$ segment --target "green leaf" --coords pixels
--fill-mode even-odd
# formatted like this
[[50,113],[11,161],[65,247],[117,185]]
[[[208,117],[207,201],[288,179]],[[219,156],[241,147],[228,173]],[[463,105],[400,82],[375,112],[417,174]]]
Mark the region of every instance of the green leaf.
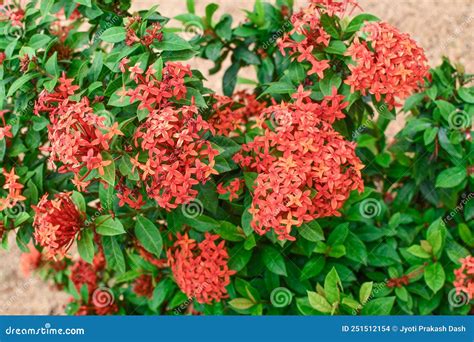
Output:
[[324,285],[324,289],[327,301],[331,304],[339,303],[340,299],[340,289],[342,289],[342,284],[338,274],[335,268],[333,267],[329,273],[327,275],[325,279]]
[[124,256],[119,243],[117,242],[116,237],[108,236],[102,236],[102,243],[105,257],[107,264],[107,266],[122,273],[126,271],[125,261]]
[[264,94],[292,94],[294,93],[296,89],[294,85],[286,82],[274,82],[270,84],[270,86],[263,92],[262,96]]
[[395,296],[390,297],[378,298],[371,300],[365,304],[361,311],[362,316],[363,315],[388,315],[390,314],[393,307],[395,300]]
[[77,245],[79,254],[83,260],[91,264],[93,260],[94,256],[94,241],[93,243],[94,236],[93,231],[89,229],[84,229],[79,236],[78,240],[77,241]]
[[417,257],[427,259],[431,258],[431,255],[427,252],[419,245],[413,245],[407,249],[408,252]]
[[113,157],[107,152],[102,152],[103,161],[104,160],[110,160],[111,164],[108,165],[104,167],[103,166],[104,174],[100,176],[103,179],[111,186],[115,186],[115,163]]
[[328,301],[323,296],[316,292],[308,291],[308,297],[311,307],[320,312],[325,313],[331,313],[332,311],[332,307]]
[[165,32],[164,34],[163,32],[163,40],[159,42],[154,43],[153,46],[160,50],[167,51],[178,51],[192,49],[192,46],[185,40],[179,36],[175,34],[169,32]]
[[354,32],[359,31],[360,28],[368,21],[377,21],[381,20],[377,17],[373,15],[369,14],[360,14],[353,18],[350,22],[345,30],[345,32],[351,33]]
[[285,262],[283,257],[274,247],[266,246],[263,250],[263,261],[268,270],[278,275],[287,276],[287,272]]
[[152,253],[158,257],[160,257],[163,245],[162,238],[158,228],[151,221],[146,218],[142,216],[137,216],[136,219],[135,230],[135,234],[142,245],[148,252]]
[[320,256],[316,257],[314,257],[309,260],[302,269],[300,279],[302,280],[306,280],[314,277],[321,273],[326,263],[324,257]]
[[462,166],[457,166],[455,167],[449,168],[443,171],[437,176],[436,183],[436,188],[452,188],[457,186],[463,182],[466,179],[467,175],[466,167]]
[[12,85],[11,85],[7,94],[7,98],[11,96],[19,89],[25,84],[40,75],[39,73],[34,73],[30,74],[24,75],[14,81]]
[[369,298],[371,297],[373,286],[373,282],[366,282],[362,284],[359,291],[359,302],[363,305],[368,302]]
[[115,219],[110,215],[101,215],[95,220],[97,233],[101,235],[108,236],[113,236],[122,234],[126,233],[126,232],[120,220],[115,218]]
[[81,213],[86,213],[86,204],[84,198],[82,194],[76,191],[73,191],[71,196],[72,200]]
[[303,223],[298,229],[298,233],[304,238],[309,241],[316,242],[325,240],[324,239],[324,234],[322,229],[318,222],[315,220],[305,223]]
[[426,283],[431,290],[435,293],[436,293],[444,286],[445,280],[445,274],[444,270],[442,266],[439,262],[434,262],[436,263],[431,264],[425,268],[424,273],[424,278]]
[[55,77],[58,77],[60,72],[59,73],[59,68],[57,60],[57,52],[54,52],[54,53],[48,60],[45,65],[45,70],[51,75]]
[[102,33],[100,37],[103,41],[111,43],[117,43],[125,40],[126,36],[126,31],[124,27],[110,27]]
[[229,305],[235,309],[240,310],[246,310],[254,306],[256,304],[250,300],[251,299],[241,297],[243,298],[236,298],[229,301]]

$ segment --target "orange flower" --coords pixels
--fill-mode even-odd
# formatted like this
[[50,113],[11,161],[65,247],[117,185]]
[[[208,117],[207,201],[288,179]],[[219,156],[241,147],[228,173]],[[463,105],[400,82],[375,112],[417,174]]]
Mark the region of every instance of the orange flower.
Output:
[[379,102],[383,95],[390,108],[401,105],[396,102],[396,98],[404,99],[419,89],[424,82],[423,78],[428,76],[428,70],[427,59],[422,48],[407,34],[402,33],[387,23],[381,22],[366,23],[362,31],[367,34],[366,40],[361,42],[357,37],[346,53],[355,61],[355,65],[349,66],[351,74],[344,82],[351,86],[351,91],[358,90],[364,95],[368,92],[374,95]]
[[456,278],[453,284],[456,289],[458,296],[462,292],[466,294],[470,300],[474,299],[474,256],[468,256],[460,260],[461,264],[460,268],[455,270],[454,273]]
[[83,216],[72,201],[69,193],[62,193],[56,194],[53,200],[48,200],[47,192],[41,199],[37,206],[33,206],[35,213],[35,217],[33,223],[35,230],[34,235],[35,239],[40,245],[44,247],[45,254],[47,258],[57,258],[62,259],[74,241],[75,236],[80,230],[83,224]]
[[189,239],[187,234],[182,235],[178,234],[178,238],[172,249],[168,250],[167,254],[175,280],[182,291],[190,298],[194,298],[200,303],[212,303],[214,300],[218,302],[222,299],[228,297],[226,287],[230,282],[230,276],[236,273],[229,269],[227,264],[229,256],[224,246],[225,240],[215,244],[220,236],[214,234],[206,233],[205,238],[202,242],[198,243],[194,239]]
[[295,103],[270,106],[261,115],[262,122],[269,119],[272,127],[265,127],[263,135],[255,137],[253,141],[242,146],[242,150],[233,159],[242,166],[258,173],[254,186],[253,199],[249,212],[254,216],[251,224],[256,232],[263,235],[270,230],[274,230],[280,240],[296,240],[290,235],[293,227],[298,227],[304,222],[327,216],[340,216],[339,210],[347,199],[352,190],[364,190],[360,170],[364,167],[355,154],[355,144],[346,140],[330,126],[337,119],[344,117],[342,110],[346,105],[343,101],[344,97],[333,91],[333,95],[325,97],[321,103],[313,103],[306,92],[300,87],[299,91],[294,95]]

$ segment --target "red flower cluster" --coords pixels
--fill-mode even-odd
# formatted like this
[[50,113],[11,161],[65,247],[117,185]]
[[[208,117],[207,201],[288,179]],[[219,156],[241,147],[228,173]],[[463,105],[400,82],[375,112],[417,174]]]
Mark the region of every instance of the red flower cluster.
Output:
[[462,292],[466,294],[470,300],[474,299],[474,256],[468,256],[460,260],[462,264],[460,268],[454,271],[456,279],[453,284],[456,289],[458,295],[462,293]]
[[148,196],[156,200],[158,205],[168,210],[189,202],[197,196],[197,191],[192,187],[199,183],[205,183],[212,174],[217,174],[213,167],[215,163],[214,158],[218,153],[203,136],[211,130],[211,126],[199,115],[197,107],[193,105],[176,108],[169,100],[173,97],[179,100],[185,97],[187,90],[184,84],[184,77],[191,75],[189,67],[176,63],[168,63],[163,69],[163,80],[159,80],[154,76],[155,70],[151,67],[147,70],[145,78],[142,74],[144,72],[136,66],[129,69],[138,85],[136,89],[129,90],[127,94],[133,103],[137,98],[140,102],[139,109],[148,109],[150,113],[144,123],[139,126],[134,136],[136,146],[146,153],[146,161],[140,162],[140,152],[132,160],[134,167],[140,171],[142,180],[146,185]]
[[225,240],[215,244],[220,236],[214,234],[206,233],[205,238],[202,242],[198,243],[194,239],[189,239],[187,234],[179,235],[172,249],[169,249],[167,253],[170,265],[176,282],[182,291],[190,298],[194,298],[200,303],[206,303],[210,304],[214,300],[218,302],[222,299],[228,297],[226,287],[230,282],[230,276],[236,272],[229,269],[227,264],[229,256],[225,247],[224,248]]
[[229,193],[229,201],[231,201],[239,197],[238,193],[244,184],[244,180],[242,179],[236,178],[229,182],[230,183],[226,186],[225,187],[223,183],[219,183],[217,186],[217,190],[218,194],[223,195],[227,193]]
[[[59,173],[74,172],[74,184],[80,189],[84,188],[90,183],[84,180],[92,170],[97,169],[100,175],[104,175],[104,167],[108,165],[113,161],[103,159],[101,152],[109,150],[109,145],[114,135],[124,135],[121,131],[117,129],[117,123],[108,129],[104,124],[105,117],[101,117],[94,114],[88,99],[84,97],[80,102],[70,101],[67,97],[73,94],[79,87],[72,84],[73,79],[67,79],[64,74],[59,80],[60,84],[54,93],[50,94],[43,91],[35,104],[35,113],[44,112],[49,112],[51,123],[48,127],[48,136],[50,145],[41,149],[50,153],[49,161],[53,168],[57,167],[55,162],[63,163],[58,169]],[[88,169],[86,175],[80,177],[79,173],[84,166]]]
[[24,186],[17,181],[20,177],[15,174],[14,167],[8,172],[4,169],[2,169],[3,175],[5,177],[5,181],[3,186],[3,190],[4,189],[8,191],[6,198],[0,198],[0,211],[7,209],[12,208],[20,202],[25,200],[26,198],[20,194]]
[[[329,66],[329,60],[318,60],[312,53],[329,45],[330,36],[323,28],[320,21],[320,13],[323,9],[318,4],[322,1],[312,1],[307,7],[296,13],[291,17],[291,21],[293,28],[290,32],[285,34],[278,42],[278,45],[282,54],[286,55],[285,49],[290,49],[289,54],[299,62],[306,61],[310,63],[312,67],[307,73],[308,75],[317,74],[319,78],[324,78],[324,72]],[[303,35],[304,39],[300,41],[296,41],[291,36],[295,34]]]
[[241,132],[245,132],[245,125],[248,121],[248,119],[259,115],[266,106],[265,103],[257,101],[255,94],[249,94],[244,91],[236,92],[233,98],[225,96],[213,95],[213,97],[216,101],[212,107],[214,113],[209,120],[209,122],[216,131],[216,135],[233,136]]
[[12,26],[17,27],[22,27],[23,25],[23,21],[25,14],[24,10],[20,8],[14,8],[16,7],[8,8],[1,6],[2,8],[2,14],[6,15],[7,18]]
[[250,212],[253,216],[252,226],[258,234],[264,234],[272,228],[281,240],[296,240],[290,234],[293,226],[299,227],[302,223],[318,218],[329,216],[340,216],[339,211],[352,190],[364,190],[360,170],[364,167],[355,154],[355,145],[345,139],[331,127],[331,123],[344,116],[342,110],[346,105],[343,101],[344,97],[333,92],[333,95],[325,97],[321,103],[313,103],[309,97],[309,91],[303,92],[301,86],[298,93],[292,96],[296,99],[294,103],[271,106],[263,112],[259,121],[263,125],[264,119],[270,119],[273,130],[266,127],[263,134],[242,147],[242,151],[234,156],[234,160],[246,168],[259,172],[255,181],[253,199]]
[[352,57],[356,64],[349,66],[351,74],[344,82],[351,86],[351,91],[358,90],[364,95],[368,92],[376,97],[379,102],[383,94],[390,109],[399,105],[395,98],[404,99],[420,88],[424,81],[424,77],[428,76],[427,59],[422,48],[407,34],[402,33],[387,23],[379,22],[366,23],[362,31],[367,34],[366,40],[361,42],[357,36],[345,54]]
[[74,241],[75,236],[80,230],[83,224],[84,220],[83,214],[81,214],[73,202],[69,193],[62,193],[56,194],[52,200],[48,199],[47,192],[40,200],[37,205],[33,207],[35,214],[33,225],[35,229],[34,236],[38,244],[44,247],[45,256],[50,259],[58,257],[60,259],[64,256]]
[[86,262],[81,259],[74,264],[71,269],[71,274],[70,278],[73,283],[78,291],[80,291],[82,286],[86,285],[90,295],[97,286],[98,277],[94,266]]
[[153,282],[153,278],[149,275],[144,274],[137,278],[134,283],[133,288],[133,292],[140,296],[151,298],[153,294],[154,288]]
[[90,315],[94,314],[101,315],[108,315],[116,313],[118,311],[118,307],[116,303],[114,303],[114,296],[110,289],[104,288],[100,288],[98,284],[99,279],[98,272],[101,270],[92,265],[82,260],[81,260],[75,262],[71,269],[71,274],[70,278],[78,291],[80,291],[83,285],[87,286],[89,296],[88,303],[81,305],[76,315]]
[[133,16],[128,22],[125,27],[126,31],[126,39],[125,41],[128,46],[131,46],[136,43],[139,43],[147,47],[151,45],[155,40],[162,41],[163,39],[162,26],[158,23],[152,23],[151,27],[147,28],[145,33],[142,38],[138,37],[133,27],[135,23],[139,24],[142,22],[142,18],[139,16]]

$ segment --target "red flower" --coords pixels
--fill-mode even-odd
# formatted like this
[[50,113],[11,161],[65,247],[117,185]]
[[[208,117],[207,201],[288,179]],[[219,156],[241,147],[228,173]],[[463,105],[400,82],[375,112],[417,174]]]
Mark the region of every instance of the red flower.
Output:
[[360,170],[364,167],[355,154],[355,145],[345,139],[331,127],[331,123],[344,116],[342,110],[346,104],[342,102],[343,96],[335,94],[325,97],[321,103],[313,103],[301,86],[298,93],[294,95],[295,103],[276,105],[268,108],[262,113],[261,121],[270,120],[275,129],[265,128],[262,136],[257,136],[253,141],[242,146],[242,151],[234,156],[234,160],[245,168],[259,173],[255,181],[252,204],[249,211],[253,215],[252,226],[256,232],[262,235],[273,229],[281,240],[296,240],[290,235],[293,226],[299,227],[304,222],[327,216],[340,216],[339,210],[347,199],[352,190],[364,190]]
[[[54,93],[50,94],[43,92],[35,104],[35,113],[45,111],[50,113],[50,119],[51,123],[48,127],[48,137],[51,145],[42,149],[50,154],[49,161],[53,168],[57,168],[56,162],[63,164],[58,168],[61,173],[71,172],[75,173],[74,182],[79,189],[87,186],[88,182],[84,180],[91,170],[97,169],[100,175],[104,175],[104,167],[110,164],[111,160],[103,160],[101,152],[109,150],[109,145],[113,137],[124,134],[117,129],[116,123],[109,129],[104,124],[105,117],[94,115],[88,99],[84,97],[78,102],[72,101],[68,99],[79,87],[72,85],[72,79],[67,79],[64,74],[59,80],[60,84]],[[79,173],[84,166],[89,171],[80,178]]]
[[178,236],[173,248],[168,250],[167,254],[175,280],[182,291],[190,298],[194,298],[200,303],[212,303],[214,300],[218,302],[222,299],[228,297],[226,287],[230,282],[230,276],[236,272],[229,269],[227,264],[229,256],[224,246],[225,240],[215,244],[220,237],[206,232],[205,239],[198,244],[195,240],[189,239],[187,234]]
[[460,260],[461,264],[460,268],[455,270],[454,273],[456,278],[453,284],[456,289],[457,294],[460,295],[462,292],[468,296],[469,300],[474,299],[474,256],[468,256]]
[[90,297],[93,292],[97,287],[97,283],[98,279],[96,271],[94,267],[90,264],[82,260],[79,260],[72,266],[71,271],[71,275],[70,277],[77,290],[80,291],[82,286],[85,285],[87,286]]
[[243,179],[236,178],[230,182],[228,186],[224,186],[223,183],[219,183],[217,187],[217,192],[222,195],[228,193],[229,193],[229,201],[231,201],[234,199],[239,197],[238,193],[244,183]]
[[379,22],[366,23],[362,31],[367,34],[366,40],[361,42],[357,37],[346,53],[352,57],[356,64],[349,66],[352,74],[344,81],[351,86],[351,91],[358,90],[364,95],[368,92],[374,95],[379,102],[384,94],[390,109],[399,105],[395,98],[404,99],[419,89],[424,82],[423,78],[428,76],[427,59],[422,48],[418,46],[414,40],[410,38],[408,34],[401,33],[395,28],[387,23]]
[[151,298],[154,290],[153,279],[150,275],[146,275],[144,274],[137,278],[134,283],[133,288],[133,292],[134,292],[139,296],[148,297],[146,298]]
[[[137,168],[141,174],[141,179],[145,183],[148,196],[156,200],[159,206],[168,210],[189,202],[197,196],[197,191],[193,187],[200,183],[205,183],[212,174],[217,174],[213,167],[215,163],[214,158],[218,153],[204,137],[211,129],[210,125],[199,115],[197,106],[193,105],[177,108],[169,101],[171,98],[180,99],[185,97],[187,90],[184,84],[184,77],[192,75],[188,66],[169,62],[163,69],[163,77],[161,81],[156,78],[152,66],[148,69],[145,76],[137,72],[136,77],[138,84],[137,89],[131,89],[127,93],[131,98],[131,103],[137,99],[141,102],[139,109],[148,109],[150,113],[144,123],[140,125],[134,135],[135,143],[144,153],[138,154],[132,159],[133,169]],[[121,197],[121,201],[126,203],[129,195],[124,193]]]
[[21,254],[20,259],[20,269],[24,277],[29,277],[31,273],[39,268],[43,261],[41,252],[40,252],[33,246],[31,246],[27,248],[29,248],[29,252]]
[[27,200],[21,193],[24,186],[17,181],[20,177],[15,174],[15,170],[13,167],[8,173],[6,169],[2,169],[3,176],[5,177],[5,181],[3,186],[3,190],[4,189],[8,191],[6,198],[0,198],[0,211],[7,209],[12,208],[20,202]]
[[72,201],[69,193],[60,193],[55,195],[54,199],[48,200],[47,192],[41,199],[37,206],[33,206],[35,213],[35,217],[33,223],[35,230],[34,235],[35,239],[44,249],[46,257],[51,258],[57,258],[62,259],[74,241],[75,236],[80,230],[83,224],[83,216]]
[[213,97],[216,101],[212,107],[214,113],[210,118],[209,122],[216,131],[216,134],[227,136],[235,136],[239,132],[245,132],[245,125],[249,119],[260,115],[261,111],[265,108],[266,104],[256,100],[256,96],[253,94],[249,94],[244,91],[236,93],[232,99],[226,96],[213,95]]

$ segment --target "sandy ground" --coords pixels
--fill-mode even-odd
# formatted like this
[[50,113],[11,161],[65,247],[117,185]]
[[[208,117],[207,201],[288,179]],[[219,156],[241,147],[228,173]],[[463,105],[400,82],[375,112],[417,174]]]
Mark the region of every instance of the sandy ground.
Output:
[[[474,36],[474,0],[394,0],[359,0],[362,7],[366,12],[372,13],[402,30],[411,34],[426,51],[432,65],[439,63],[443,54],[464,64],[469,72],[474,72],[473,49],[472,45]],[[36,278],[25,279],[18,271],[19,251],[13,246],[10,252],[0,251],[0,314],[17,314],[21,315],[34,314],[38,315],[53,314],[61,314],[68,297],[64,294],[56,291]],[[147,9],[156,4],[160,4],[160,11],[166,16],[170,17],[185,12],[185,0],[180,0],[135,0],[133,9]],[[242,20],[243,16],[241,9],[251,9],[254,0],[235,1],[231,0],[215,1],[221,5],[216,17],[222,13],[229,12],[236,16],[236,20]],[[220,92],[220,74],[208,78],[208,86]],[[211,63],[200,61],[193,61],[193,68],[200,68],[205,75]],[[205,5],[212,1],[196,0],[196,7],[197,13],[204,13]],[[252,77],[252,70],[247,70],[243,76]],[[306,2],[296,0],[297,6],[302,6]]]

